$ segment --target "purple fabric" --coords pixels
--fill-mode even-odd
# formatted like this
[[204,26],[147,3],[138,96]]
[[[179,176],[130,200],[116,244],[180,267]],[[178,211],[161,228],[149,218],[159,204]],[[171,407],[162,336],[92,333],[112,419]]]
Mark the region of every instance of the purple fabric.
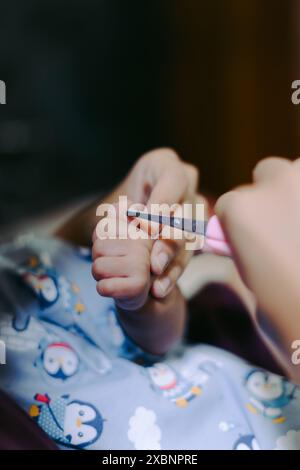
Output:
[[0,450],[54,450],[58,448],[56,446],[48,437],[27,414],[12,401],[7,395],[0,391]]

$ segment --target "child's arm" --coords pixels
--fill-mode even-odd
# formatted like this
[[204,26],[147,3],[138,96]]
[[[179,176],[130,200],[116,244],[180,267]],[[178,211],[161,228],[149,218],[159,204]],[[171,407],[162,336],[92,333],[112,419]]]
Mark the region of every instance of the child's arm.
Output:
[[177,285],[164,299],[156,299],[148,296],[146,303],[138,309],[130,311],[124,310],[120,307],[118,308],[120,320],[124,329],[131,338],[141,347],[147,352],[156,355],[161,355],[167,353],[174,344],[182,338],[186,323],[186,302]]
[[[95,239],[93,246],[93,260],[92,273],[97,282],[97,289],[100,295],[114,298],[118,308],[120,320],[125,331],[135,342],[147,352],[160,355],[166,353],[174,343],[182,336],[185,325],[185,302],[177,286],[166,296],[160,299],[154,299],[149,292],[153,289],[153,280],[150,273],[150,258],[153,242],[150,238],[134,240],[129,238],[125,239],[118,238],[119,230],[116,239],[112,239],[111,233],[105,233],[105,239]],[[127,220],[126,215],[118,226],[118,230],[127,229]]]
[[285,367],[292,379],[300,383],[300,366],[292,363],[291,357],[293,352],[292,345],[294,341],[300,339],[300,220],[300,160],[292,162],[282,159],[271,158],[259,163],[254,172],[254,184],[231,192],[221,197],[216,206],[216,210],[232,248],[237,266],[245,283],[255,295],[258,305],[255,316],[255,320],[265,336],[274,353]]

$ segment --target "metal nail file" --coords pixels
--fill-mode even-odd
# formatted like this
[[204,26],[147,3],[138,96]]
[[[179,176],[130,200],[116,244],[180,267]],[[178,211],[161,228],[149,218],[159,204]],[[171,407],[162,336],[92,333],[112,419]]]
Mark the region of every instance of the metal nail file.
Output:
[[193,219],[182,218],[174,216],[168,216],[158,215],[130,209],[126,211],[129,217],[139,218],[164,225],[170,226],[174,228],[196,234],[205,237],[205,241],[202,252],[212,252],[219,255],[232,257],[232,251],[230,246],[227,241],[221,225],[216,215],[214,215],[207,221],[201,221]]
[[204,236],[206,235],[207,221],[201,221],[193,219],[183,218],[178,217],[174,216],[166,216],[153,214],[129,209],[131,210],[127,210],[127,216],[132,217],[139,218],[164,225],[170,226],[177,229]]

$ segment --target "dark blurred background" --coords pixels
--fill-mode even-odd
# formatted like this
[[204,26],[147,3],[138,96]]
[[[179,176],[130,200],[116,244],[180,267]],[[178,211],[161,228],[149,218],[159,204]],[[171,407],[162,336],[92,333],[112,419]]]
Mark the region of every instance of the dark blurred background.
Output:
[[143,152],[158,146],[172,146],[187,160],[198,165],[202,172],[201,189],[216,196],[232,186],[249,180],[253,166],[258,159],[269,154],[282,154],[291,157],[300,153],[300,108],[291,104],[291,81],[300,78],[300,28],[300,0],[218,0],[211,2],[195,0],[54,0],[2,0],[0,7],[0,79],[7,83],[7,105],[0,105],[0,226],[5,225],[62,205],[77,198],[109,188],[119,180]]

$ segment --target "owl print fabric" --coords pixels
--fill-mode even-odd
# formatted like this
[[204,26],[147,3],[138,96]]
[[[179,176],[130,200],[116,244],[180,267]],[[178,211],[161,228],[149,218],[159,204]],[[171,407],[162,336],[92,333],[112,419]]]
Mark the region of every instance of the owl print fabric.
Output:
[[0,385],[62,449],[223,449],[246,450],[275,449],[300,449],[300,389],[283,378],[253,367],[227,352],[205,345],[182,347],[163,359],[147,355],[128,338],[120,326],[114,302],[97,294],[91,274],[91,258],[89,250],[75,247],[54,239],[38,239],[30,237],[1,247],[0,256],[0,339],[6,343],[6,365],[0,367]]

